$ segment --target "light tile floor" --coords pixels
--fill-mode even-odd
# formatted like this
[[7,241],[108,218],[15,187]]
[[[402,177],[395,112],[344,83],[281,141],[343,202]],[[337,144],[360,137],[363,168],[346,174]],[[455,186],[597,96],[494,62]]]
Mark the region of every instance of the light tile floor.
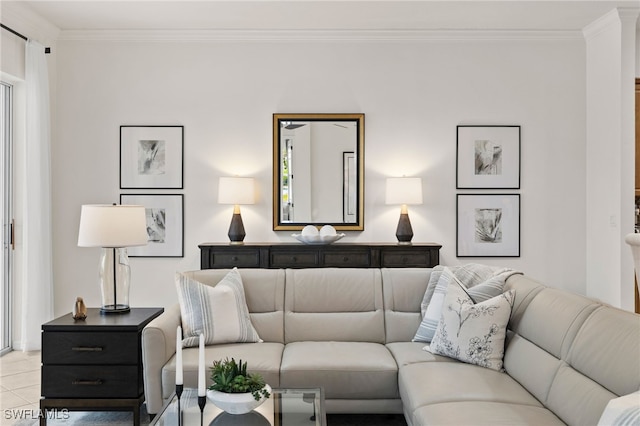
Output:
[[41,370],[41,355],[40,351],[27,352],[17,351],[12,351],[0,357],[0,425],[9,425],[14,424],[15,418],[12,414],[12,410],[34,410],[36,413],[39,408],[40,392]]

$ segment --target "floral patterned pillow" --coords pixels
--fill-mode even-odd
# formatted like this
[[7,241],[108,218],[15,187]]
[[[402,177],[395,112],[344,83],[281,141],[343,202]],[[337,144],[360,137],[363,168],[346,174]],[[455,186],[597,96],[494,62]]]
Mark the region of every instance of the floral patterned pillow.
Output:
[[442,315],[429,349],[433,353],[457,359],[464,362],[500,371],[503,369],[503,362],[506,327],[509,320],[516,290],[512,290],[480,303],[475,304],[457,278],[453,277],[449,284],[442,311]]

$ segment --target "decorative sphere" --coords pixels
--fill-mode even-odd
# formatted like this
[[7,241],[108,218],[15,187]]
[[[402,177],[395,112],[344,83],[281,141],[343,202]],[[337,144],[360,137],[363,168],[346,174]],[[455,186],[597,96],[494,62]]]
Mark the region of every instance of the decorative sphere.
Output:
[[304,236],[317,236],[318,234],[318,230],[315,226],[311,225],[306,225],[302,230],[301,235]]
[[324,225],[320,230],[319,232],[321,236],[334,236],[337,234],[335,229],[333,226],[329,225]]

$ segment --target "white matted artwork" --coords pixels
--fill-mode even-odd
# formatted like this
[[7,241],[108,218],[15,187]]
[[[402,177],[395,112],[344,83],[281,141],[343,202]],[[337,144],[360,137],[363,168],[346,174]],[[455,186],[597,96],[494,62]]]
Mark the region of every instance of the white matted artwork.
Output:
[[120,194],[120,200],[121,204],[141,205],[145,207],[148,242],[147,246],[128,247],[128,256],[133,257],[184,257],[184,241],[183,194]]
[[457,130],[457,166],[456,185],[458,189],[520,189],[520,161],[521,157],[520,150],[520,126],[490,126],[458,125]]
[[120,129],[120,189],[183,189],[183,146],[184,126],[132,126],[122,125]]
[[520,194],[457,194],[457,257],[520,257]]

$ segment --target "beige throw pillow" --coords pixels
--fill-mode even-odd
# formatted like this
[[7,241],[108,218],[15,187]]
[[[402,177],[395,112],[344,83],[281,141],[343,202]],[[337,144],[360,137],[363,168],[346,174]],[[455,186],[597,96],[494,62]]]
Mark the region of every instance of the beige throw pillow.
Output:
[[183,347],[190,347],[199,345],[199,334],[204,334],[205,344],[235,343],[244,342],[262,342],[251,322],[247,305],[241,275],[235,267],[215,286],[208,286],[179,273],[176,274],[176,284],[181,312],[183,335]]

